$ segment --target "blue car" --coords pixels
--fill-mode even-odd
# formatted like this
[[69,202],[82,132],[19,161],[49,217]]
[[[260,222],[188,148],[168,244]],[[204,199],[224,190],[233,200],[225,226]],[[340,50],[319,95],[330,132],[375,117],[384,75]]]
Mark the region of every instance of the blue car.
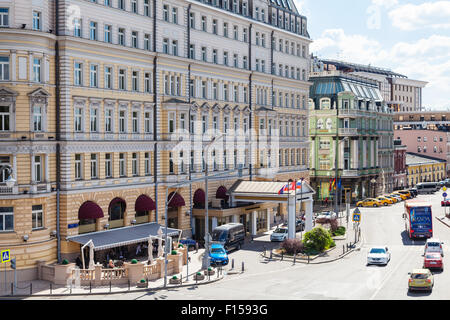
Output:
[[218,243],[212,243],[210,249],[210,262],[211,266],[223,266],[227,265],[229,261],[227,253],[222,244]]

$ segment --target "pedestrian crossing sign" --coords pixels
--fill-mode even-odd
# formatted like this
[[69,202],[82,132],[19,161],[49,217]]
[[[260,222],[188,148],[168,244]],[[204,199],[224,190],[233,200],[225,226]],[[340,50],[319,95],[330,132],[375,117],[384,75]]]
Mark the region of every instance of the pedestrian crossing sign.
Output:
[[353,213],[353,222],[360,222],[361,220],[361,214],[359,213]]
[[1,258],[1,263],[9,262],[10,260],[10,250],[5,250],[0,252]]

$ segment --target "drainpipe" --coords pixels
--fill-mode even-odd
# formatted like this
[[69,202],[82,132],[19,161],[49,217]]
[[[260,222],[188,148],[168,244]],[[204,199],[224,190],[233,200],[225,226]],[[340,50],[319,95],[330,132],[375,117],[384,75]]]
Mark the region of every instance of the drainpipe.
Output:
[[[157,101],[158,97],[157,86],[157,55],[155,55],[153,62],[153,86],[154,96],[153,119],[153,126],[154,136],[153,138],[155,142],[154,147],[154,155],[153,159],[154,169],[154,174],[155,196],[155,218],[157,224],[158,222],[158,178],[157,167],[158,161],[157,156],[158,150],[158,146],[157,142],[158,138],[157,131],[158,133],[157,120]],[[157,4],[157,0],[153,0],[153,52],[156,53],[157,51],[156,44],[157,18],[156,20],[157,15],[156,12]]]
[[[56,234],[57,242],[57,259],[58,263],[61,263],[61,246],[60,223],[60,198],[61,176],[61,150],[59,141],[61,140],[60,112],[61,111],[60,100],[60,60],[59,43],[57,38],[55,44],[55,103],[56,113],[55,117],[56,123],[56,142],[57,140],[56,148],[56,189],[57,193],[56,198],[56,226],[57,236]],[[60,36],[59,35],[59,0],[55,0],[55,31],[56,37]]]
[[[250,24],[249,29],[249,50],[248,48],[249,56],[249,69],[251,72],[249,78],[249,107],[250,111],[249,122],[249,129],[250,134],[249,138],[250,144],[251,146],[251,142],[252,136],[251,137],[252,123],[252,74],[253,76],[252,69],[252,34],[253,24]],[[253,176],[252,171],[252,148],[250,148],[249,170],[250,181],[252,181]]]

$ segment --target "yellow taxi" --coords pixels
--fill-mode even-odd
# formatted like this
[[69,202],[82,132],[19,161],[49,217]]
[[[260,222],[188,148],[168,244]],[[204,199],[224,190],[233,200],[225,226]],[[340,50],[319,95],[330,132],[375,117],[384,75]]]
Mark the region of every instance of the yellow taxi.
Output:
[[434,285],[434,279],[432,274],[430,270],[428,269],[415,269],[411,271],[413,272],[408,273],[410,276],[408,283],[408,287],[409,291],[416,290],[425,290],[432,291],[432,289]]
[[392,200],[388,198],[383,196],[380,196],[376,198],[378,201],[382,203],[382,205],[387,206],[394,203],[393,200]]
[[408,199],[407,195],[401,193],[395,192],[393,194],[401,197],[403,199],[401,200],[406,200]]
[[408,199],[409,199],[413,198],[411,192],[407,190],[398,190],[400,191],[396,191],[395,193],[399,193],[400,194],[406,195]]
[[379,200],[372,198],[368,198],[362,201],[357,202],[356,206],[359,207],[377,207],[382,206],[382,204]]
[[396,203],[400,201],[395,197],[390,195],[389,195],[385,195],[383,196],[389,199],[395,204]]

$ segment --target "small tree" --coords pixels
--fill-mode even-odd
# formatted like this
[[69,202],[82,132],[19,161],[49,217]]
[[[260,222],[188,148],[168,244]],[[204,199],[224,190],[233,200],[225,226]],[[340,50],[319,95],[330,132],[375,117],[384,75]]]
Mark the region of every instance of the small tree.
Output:
[[322,227],[317,227],[310,231],[305,233],[304,238],[305,249],[308,251],[312,251],[321,252],[335,245],[330,233]]
[[287,254],[293,254],[291,255],[298,253],[303,252],[304,248],[303,242],[299,239],[285,239],[281,245],[281,248],[284,249]]

